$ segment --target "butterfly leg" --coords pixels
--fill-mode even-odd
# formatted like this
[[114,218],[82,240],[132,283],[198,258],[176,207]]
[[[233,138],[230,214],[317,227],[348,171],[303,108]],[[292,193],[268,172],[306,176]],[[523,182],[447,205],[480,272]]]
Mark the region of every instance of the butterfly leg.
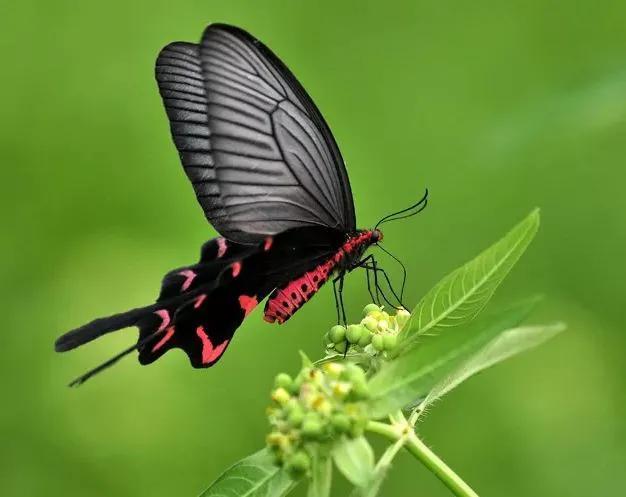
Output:
[[391,303],[380,286],[377,275],[381,273],[385,280],[393,296],[400,305],[400,306],[405,307],[401,299],[397,294],[394,289],[392,285],[389,277],[384,269],[378,267],[376,259],[372,256],[371,262],[372,260],[371,264],[366,264],[362,266],[368,270],[371,270],[374,274],[374,280],[376,291],[377,297],[380,291],[380,293],[387,304],[394,308],[397,308],[397,306]]
[[374,303],[380,306],[380,300],[377,294],[378,290],[375,286],[376,296],[372,288],[372,284],[370,274],[373,270],[367,267],[369,262],[373,259],[373,255],[370,254],[358,263],[357,267],[361,267],[365,269],[366,273],[366,279],[368,292],[371,298]]
[[339,299],[342,316],[343,321],[346,326],[347,324],[347,320],[344,303],[343,300],[343,289],[344,283],[345,273],[340,274],[339,285],[339,290],[338,288]]
[[341,324],[341,316],[340,309],[339,300],[337,292],[337,279],[336,277],[333,281],[333,289],[336,307],[337,319],[337,324]]
[[343,299],[343,288],[345,273],[342,273],[333,279],[333,288],[335,296],[336,305],[338,322],[340,324],[347,326],[347,321]]

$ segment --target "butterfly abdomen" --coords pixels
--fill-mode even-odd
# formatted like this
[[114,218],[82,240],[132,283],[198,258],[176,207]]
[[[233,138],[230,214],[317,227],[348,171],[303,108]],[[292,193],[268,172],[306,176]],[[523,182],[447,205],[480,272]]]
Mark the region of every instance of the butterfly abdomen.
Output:
[[272,323],[277,322],[280,324],[284,323],[290,317],[312,297],[327,280],[337,265],[336,256],[333,257],[295,279],[282,288],[275,290],[266,304],[264,317],[265,321]]
[[285,285],[273,291],[266,304],[264,317],[265,321],[272,323],[277,322],[281,324],[287,320],[313,296],[335,271],[344,271],[352,265],[354,260],[359,258],[363,251],[372,243],[372,231],[359,231],[356,235],[349,237],[337,251],[329,258],[309,271],[290,281]]

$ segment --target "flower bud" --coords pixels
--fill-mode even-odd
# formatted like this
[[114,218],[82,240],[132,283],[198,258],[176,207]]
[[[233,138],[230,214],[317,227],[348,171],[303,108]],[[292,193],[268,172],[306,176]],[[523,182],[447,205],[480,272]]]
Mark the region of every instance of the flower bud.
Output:
[[345,414],[341,413],[336,413],[331,418],[331,424],[335,430],[339,433],[346,433],[350,430],[351,426],[351,422],[349,417]]
[[273,400],[279,404],[283,405],[287,403],[290,399],[291,397],[288,391],[281,387],[274,390],[271,395],[272,400]]
[[394,349],[395,348],[397,343],[397,339],[396,335],[387,334],[389,335],[383,335],[383,346],[384,350],[390,351]]
[[405,309],[400,309],[399,311],[398,309],[396,316],[396,320],[400,329],[402,329],[406,323],[407,323],[411,316],[410,312]]
[[332,387],[333,396],[337,398],[342,399],[346,397],[350,391],[352,387],[350,383],[343,381],[338,381],[333,384]]
[[267,445],[271,448],[276,450],[285,451],[290,445],[289,438],[285,435],[279,432],[272,432],[266,436],[266,441]]
[[310,412],[305,415],[304,421],[303,419],[301,430],[302,434],[305,438],[314,439],[318,439],[321,437],[323,430],[323,425],[319,416],[316,413]]
[[353,344],[358,342],[361,337],[364,330],[363,329],[360,325],[349,325],[347,329],[346,335],[347,341]]
[[293,409],[288,415],[287,422],[293,427],[298,427],[302,424],[304,417],[304,412],[302,408],[298,404],[298,407]]
[[306,452],[301,450],[294,453],[295,454],[290,455],[286,462],[286,468],[289,473],[293,476],[299,476],[308,471],[311,465],[311,460],[309,456]]
[[334,348],[337,353],[343,354],[347,351],[348,347],[348,343],[345,341],[343,342],[337,343]]
[[366,400],[370,398],[370,393],[366,382],[364,381],[362,382],[355,382],[352,387],[350,394],[350,398],[353,400],[358,401]]
[[335,343],[339,343],[345,341],[346,331],[346,327],[339,325],[334,325],[330,330],[328,334],[331,342]]
[[284,404],[283,408],[286,413],[290,413],[291,411],[300,407],[300,404],[297,398],[293,397],[292,397]]
[[344,377],[348,382],[354,382],[365,381],[365,373],[362,368],[355,364],[350,362],[351,363],[346,364],[345,369]]
[[375,350],[380,351],[384,350],[383,340],[383,336],[381,335],[376,334],[374,335],[373,335],[371,344]]
[[366,305],[363,309],[363,314],[366,316],[371,313],[376,312],[381,310],[379,306],[375,304],[371,303]]
[[285,390],[289,390],[291,389],[293,385],[293,381],[292,379],[288,374],[284,373],[280,373],[275,377],[274,384],[276,388],[284,388]]
[[372,334],[369,330],[365,329],[364,329],[361,337],[357,343],[360,347],[364,347],[370,344],[371,342]]
[[361,322],[361,324],[371,332],[376,331],[378,322],[373,316],[369,315],[368,314]]
[[323,365],[322,367],[325,373],[330,377],[335,379],[339,378],[342,373],[345,369],[345,368],[342,364],[334,362],[330,362]]
[[323,416],[327,416],[331,413],[332,409],[332,405],[324,396],[320,395],[313,401],[312,408]]
[[382,320],[378,321],[377,327],[378,331],[382,332],[387,331],[387,330],[389,327],[389,322],[385,319],[380,319]]

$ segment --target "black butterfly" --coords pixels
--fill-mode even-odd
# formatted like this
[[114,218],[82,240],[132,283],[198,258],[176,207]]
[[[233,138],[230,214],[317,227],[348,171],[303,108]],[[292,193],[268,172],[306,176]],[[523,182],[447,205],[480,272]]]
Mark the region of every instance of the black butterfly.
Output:
[[[267,296],[264,315],[265,321],[283,323],[308,301],[330,277],[335,276],[341,287],[345,273],[361,265],[377,271],[371,258],[362,258],[365,249],[383,238],[379,229],[357,230],[348,175],[337,145],[319,110],[291,72],[267,47],[240,28],[214,23],[205,30],[200,44],[177,42],[166,45],[156,60],[156,78],[182,164],[209,222],[223,236],[209,241],[202,248],[199,263],[171,271],[164,277],[160,294],[155,304],[93,321],[60,337],[56,342],[56,351],[67,351],[109,332],[135,325],[141,330],[137,344],[72,382],[80,384],[131,351],[138,350],[140,364],[150,364],[172,348],[183,348],[195,368],[208,368],[221,358],[236,330],[250,311]],[[426,196],[421,202],[397,215],[425,205]]]

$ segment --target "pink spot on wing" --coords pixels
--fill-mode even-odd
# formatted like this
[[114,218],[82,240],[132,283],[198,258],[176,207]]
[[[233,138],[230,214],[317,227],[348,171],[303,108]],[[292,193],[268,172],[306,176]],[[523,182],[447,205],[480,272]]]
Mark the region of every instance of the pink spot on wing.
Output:
[[153,353],[159,350],[172,336],[173,335],[175,330],[174,326],[168,328],[166,333],[161,339],[152,349],[152,353]]
[[237,277],[240,274],[242,266],[241,262],[234,262],[231,267],[232,267],[232,275],[233,277]]
[[220,258],[224,256],[227,250],[227,244],[226,240],[222,237],[221,237],[217,239],[217,243],[218,247],[217,257]]
[[191,270],[184,270],[177,273],[180,275],[185,277],[186,278],[182,285],[181,290],[182,291],[186,291],[191,285],[196,276],[197,276],[195,272]]
[[196,328],[196,333],[202,342],[202,364],[208,364],[218,359],[222,354],[229,342],[229,340],[225,340],[224,342],[219,345],[215,347],[202,326]]
[[162,309],[155,312],[162,320],[161,324],[157,330],[157,333],[162,331],[168,326],[170,322],[170,318],[168,310]]
[[244,311],[246,316],[258,305],[258,301],[255,295],[251,297],[246,295],[242,295],[238,298],[240,306]]
[[270,236],[265,239],[264,245],[263,247],[264,251],[269,251],[273,243],[273,237]]
[[194,308],[197,309],[200,307],[207,297],[206,294],[201,294],[195,299]]

